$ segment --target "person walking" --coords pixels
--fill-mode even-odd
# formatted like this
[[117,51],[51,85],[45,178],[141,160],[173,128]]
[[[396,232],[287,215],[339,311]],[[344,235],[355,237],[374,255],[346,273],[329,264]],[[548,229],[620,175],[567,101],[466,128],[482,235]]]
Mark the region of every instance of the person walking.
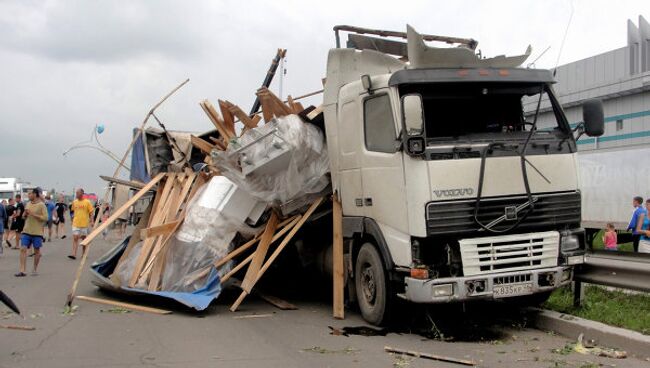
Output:
[[650,211],[650,198],[646,202],[646,207],[645,211],[639,214],[637,225],[635,228],[636,231],[640,236],[639,242],[637,250],[640,253],[650,253],[650,217],[647,212]]
[[61,235],[61,239],[66,239],[65,228],[65,213],[68,207],[64,200],[65,200],[63,194],[59,194],[58,199],[55,205],[54,217],[55,235],[58,240],[60,233]]
[[22,201],[22,197],[19,193],[15,197],[15,210],[13,214],[13,224],[12,229],[15,234],[15,238],[16,242],[14,249],[20,249],[21,243],[21,235],[24,226],[25,220],[23,216],[25,211],[25,207]]
[[15,207],[14,205],[15,203],[13,198],[9,198],[8,204],[5,208],[7,215],[7,230],[5,233],[5,237],[4,239],[6,243],[8,248],[12,248],[13,247],[10,240],[14,234],[13,226]]
[[55,205],[52,201],[50,195],[46,195],[45,198],[45,203],[44,203],[46,207],[48,215],[48,218],[46,224],[45,224],[48,230],[48,237],[47,241],[51,243],[52,234],[53,218],[53,214],[55,209]]
[[[74,215],[72,222],[72,233],[73,237],[72,246],[72,254],[67,257],[71,259],[76,259],[79,241],[85,239],[88,234],[88,230],[92,220],[92,216],[94,211],[94,207],[90,201],[84,198],[84,190],[80,188],[75,191],[76,198],[73,202],[70,208]],[[82,246],[82,254],[84,254],[86,250],[86,246]]]
[[19,277],[26,277],[26,270],[27,250],[33,247],[34,251],[33,270],[31,275],[37,275],[38,267],[40,261],[41,255],[40,249],[43,243],[44,225],[47,221],[48,217],[47,213],[47,209],[41,198],[41,192],[40,188],[35,188],[28,193],[30,201],[23,212],[23,217],[25,221],[21,236],[20,267],[20,271],[14,276]]
[[637,225],[639,220],[639,216],[646,211],[643,207],[643,198],[639,196],[634,197],[632,202],[634,209],[630,222],[627,229],[628,231],[633,230],[633,244],[634,252],[638,252],[640,237],[642,235],[637,232]]

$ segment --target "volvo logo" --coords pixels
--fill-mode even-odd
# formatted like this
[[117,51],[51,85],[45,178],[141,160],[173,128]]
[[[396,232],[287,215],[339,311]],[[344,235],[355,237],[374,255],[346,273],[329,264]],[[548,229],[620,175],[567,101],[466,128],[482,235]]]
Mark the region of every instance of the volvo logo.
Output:
[[452,197],[469,196],[473,195],[474,191],[472,188],[457,188],[459,189],[438,190],[434,190],[433,192],[438,198],[445,197]]

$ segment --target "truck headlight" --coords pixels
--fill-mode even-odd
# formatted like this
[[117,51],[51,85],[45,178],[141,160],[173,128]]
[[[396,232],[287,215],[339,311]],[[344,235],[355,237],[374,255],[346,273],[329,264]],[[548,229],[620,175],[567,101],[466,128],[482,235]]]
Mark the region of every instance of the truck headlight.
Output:
[[580,240],[578,236],[574,234],[566,233],[562,235],[560,242],[560,248],[562,252],[566,252],[575,250],[579,248],[580,246]]

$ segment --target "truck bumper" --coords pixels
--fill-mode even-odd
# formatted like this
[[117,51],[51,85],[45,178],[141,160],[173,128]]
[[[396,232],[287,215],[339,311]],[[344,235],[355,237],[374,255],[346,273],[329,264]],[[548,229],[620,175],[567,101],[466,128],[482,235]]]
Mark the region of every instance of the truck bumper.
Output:
[[551,290],[570,283],[573,277],[572,267],[558,266],[531,270],[471,276],[472,277],[455,277],[436,279],[417,279],[409,277],[405,277],[405,293],[401,295],[404,299],[417,303],[441,303],[493,299],[499,299],[516,296],[528,295]]

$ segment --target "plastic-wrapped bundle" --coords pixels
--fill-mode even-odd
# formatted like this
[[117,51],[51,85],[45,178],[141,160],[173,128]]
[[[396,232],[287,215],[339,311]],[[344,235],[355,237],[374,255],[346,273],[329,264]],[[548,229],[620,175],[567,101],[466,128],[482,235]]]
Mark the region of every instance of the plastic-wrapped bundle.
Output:
[[234,182],[252,196],[264,202],[274,205],[280,205],[323,190],[329,185],[329,161],[323,135],[316,126],[304,122],[296,115],[287,115],[244,133],[238,140],[230,143],[226,151],[213,151],[212,156],[214,164],[218,167],[222,174]]
[[[215,260],[221,259],[232,250],[231,244],[237,233],[244,234],[252,234],[254,230],[246,226],[244,222],[245,216],[256,202],[253,198],[247,199],[235,194],[237,188],[233,183],[222,177],[213,177],[210,182],[202,187],[188,204],[187,212],[183,223],[179,230],[170,241],[166,255],[166,266],[162,276],[161,289],[165,291],[176,291],[191,292],[203,286],[206,277],[196,278],[203,271]],[[231,263],[227,263],[218,270],[220,277],[231,269]]]

